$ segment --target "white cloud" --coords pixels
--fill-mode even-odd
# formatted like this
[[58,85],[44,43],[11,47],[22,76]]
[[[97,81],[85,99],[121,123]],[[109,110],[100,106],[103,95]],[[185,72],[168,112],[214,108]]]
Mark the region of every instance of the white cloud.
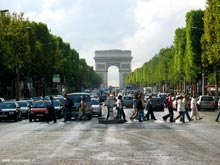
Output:
[[121,40],[122,47],[131,49],[134,58],[132,68],[141,67],[143,63],[150,60],[155,54],[159,53],[160,49],[171,45],[173,41],[174,33],[176,28],[185,26],[185,14],[192,9],[196,10],[200,8],[205,8],[205,0],[198,4],[198,1],[192,0],[193,1],[178,0],[180,1],[172,0],[165,0],[167,1],[159,0],[139,0],[137,3],[137,7],[134,9],[136,18],[137,31],[135,31],[133,36],[126,37]]

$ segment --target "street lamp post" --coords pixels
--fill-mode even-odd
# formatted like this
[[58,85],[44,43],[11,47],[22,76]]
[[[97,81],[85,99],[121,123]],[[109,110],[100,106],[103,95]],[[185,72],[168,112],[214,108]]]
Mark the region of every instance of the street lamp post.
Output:
[[205,95],[205,79],[204,72],[202,72],[202,95]]
[[220,71],[220,70],[216,70],[215,73],[215,95],[217,98],[218,94],[218,78]]

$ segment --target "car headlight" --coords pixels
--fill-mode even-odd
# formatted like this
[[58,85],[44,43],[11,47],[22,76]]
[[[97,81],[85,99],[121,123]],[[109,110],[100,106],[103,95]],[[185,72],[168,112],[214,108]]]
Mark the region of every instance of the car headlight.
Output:
[[16,112],[9,112],[9,114],[14,114]]

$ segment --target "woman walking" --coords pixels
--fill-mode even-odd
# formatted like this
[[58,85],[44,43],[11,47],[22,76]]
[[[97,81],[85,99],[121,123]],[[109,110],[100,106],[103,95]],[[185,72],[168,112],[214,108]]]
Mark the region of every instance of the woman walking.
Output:
[[86,105],[85,102],[85,97],[82,97],[81,100],[79,108],[79,113],[78,120],[85,120],[86,119],[85,112]]
[[192,121],[194,116],[196,120],[198,120],[202,119],[200,116],[199,112],[198,111],[197,105],[196,96],[194,93],[191,100],[191,113],[190,118]]
[[138,98],[137,105],[138,119],[138,121],[141,122],[144,120],[145,120],[144,117],[144,108],[145,106],[143,96],[144,98],[144,94],[142,93],[141,92]]
[[138,94],[136,94],[134,95],[133,106],[133,111],[130,117],[130,120],[134,121],[132,120],[137,119],[137,113],[138,115],[137,110],[137,104],[138,98]]
[[179,113],[179,115],[175,118],[174,119],[175,122],[178,118],[182,117],[182,120],[181,120],[184,124],[185,120],[185,106],[182,100],[184,98],[181,96],[177,98],[177,110]]
[[123,107],[122,101],[122,97],[120,94],[118,97],[117,103],[117,107],[116,107],[118,111],[117,112],[117,118],[116,116],[117,119],[121,120],[121,117],[123,117],[124,122],[127,122]]
[[191,120],[188,110],[189,112],[189,100],[187,95],[184,95],[183,100],[182,99],[184,106],[185,104],[185,113],[188,120],[191,121]]

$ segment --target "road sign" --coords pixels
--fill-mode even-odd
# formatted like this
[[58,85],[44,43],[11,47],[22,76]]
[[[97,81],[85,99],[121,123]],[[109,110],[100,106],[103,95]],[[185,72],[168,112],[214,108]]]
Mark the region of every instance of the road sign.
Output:
[[60,82],[60,75],[58,74],[54,74],[53,77],[53,82],[61,83]]

